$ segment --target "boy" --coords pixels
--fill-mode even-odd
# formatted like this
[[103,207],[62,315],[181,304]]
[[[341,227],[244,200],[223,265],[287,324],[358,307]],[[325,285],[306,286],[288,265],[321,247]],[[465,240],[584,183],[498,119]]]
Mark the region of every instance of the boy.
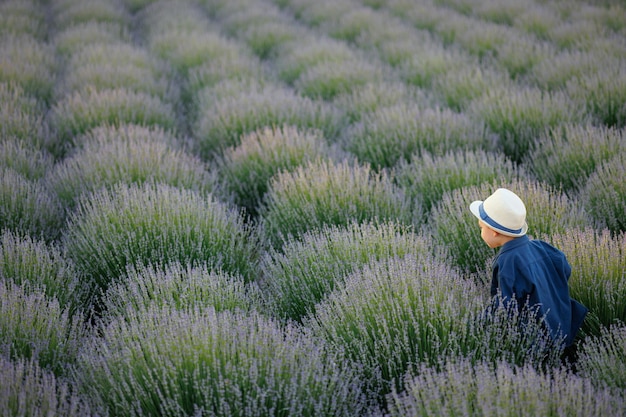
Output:
[[470,210],[478,219],[482,239],[490,248],[501,248],[493,263],[491,295],[496,296],[499,292],[504,300],[516,300],[518,306],[530,305],[538,308],[540,317],[545,317],[544,321],[554,339],[564,337],[565,359],[573,360],[575,353],[574,339],[584,319],[588,309],[577,301],[570,298],[568,283],[571,272],[571,268],[563,252],[543,241],[529,239],[527,235],[526,210],[524,203],[516,194],[506,188],[500,188],[483,201],[475,201],[470,204]]

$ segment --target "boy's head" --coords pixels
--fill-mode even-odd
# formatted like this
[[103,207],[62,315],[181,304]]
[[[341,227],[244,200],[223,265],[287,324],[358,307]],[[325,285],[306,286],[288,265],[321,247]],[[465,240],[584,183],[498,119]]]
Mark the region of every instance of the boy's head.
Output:
[[475,201],[470,204],[470,210],[479,220],[479,224],[483,230],[482,237],[491,247],[501,246],[496,241],[492,241],[495,246],[491,245],[491,233],[485,233],[484,227],[490,232],[496,232],[496,234],[507,238],[504,239],[520,237],[526,234],[528,227],[526,221],[526,209],[524,203],[516,194],[509,190],[504,188],[499,188],[491,195],[483,201]]

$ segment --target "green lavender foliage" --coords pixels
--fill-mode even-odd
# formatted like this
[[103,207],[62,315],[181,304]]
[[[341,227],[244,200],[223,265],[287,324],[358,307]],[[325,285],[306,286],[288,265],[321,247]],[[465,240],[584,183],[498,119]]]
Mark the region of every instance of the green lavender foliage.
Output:
[[489,248],[481,238],[477,220],[468,209],[472,201],[485,199],[500,187],[508,188],[520,196],[527,210],[528,235],[533,236],[549,235],[568,232],[571,228],[584,227],[588,222],[588,218],[575,200],[568,198],[565,194],[532,179],[522,179],[509,182],[485,183],[478,186],[469,186],[445,193],[439,203],[432,207],[429,224],[437,242],[448,247],[451,255],[450,261],[464,270],[471,272],[484,271],[489,267],[495,252]]
[[28,180],[35,180],[42,179],[52,168],[54,164],[54,160],[50,153],[45,150],[27,144],[15,137],[9,137],[0,140],[0,167],[14,170]]
[[328,145],[321,131],[309,129],[304,130],[291,126],[285,125],[280,127],[259,129],[244,136],[238,146],[226,149],[222,155],[216,159],[218,174],[222,181],[224,189],[233,196],[234,202],[238,205],[244,207],[251,216],[256,216],[261,203],[269,188],[270,181],[274,175],[284,171],[290,171],[308,162],[322,158],[332,159],[338,156],[339,152]]
[[74,51],[68,59],[63,80],[57,87],[60,96],[91,88],[102,90],[117,88],[123,88],[129,91],[148,94],[166,101],[171,101],[176,95],[174,87],[169,81],[171,77],[170,70],[165,64],[157,59],[144,48],[135,46],[128,42],[111,43],[90,44]]
[[51,6],[54,19],[54,25],[60,27],[67,27],[93,21],[105,23],[116,23],[127,26],[131,23],[131,16],[121,0],[65,0],[56,2]]
[[[617,321],[626,322],[626,283],[625,279],[626,263],[626,235],[622,233],[613,237],[608,229],[598,230],[589,227],[576,229],[544,237],[565,253],[572,268],[572,273],[569,282],[571,296],[579,301],[589,308],[591,316],[604,326],[609,326]],[[587,332],[598,335],[599,329],[587,328]]]
[[279,78],[286,83],[292,85],[310,68],[323,63],[341,63],[353,61],[357,55],[354,50],[344,43],[333,39],[319,36],[308,36],[303,39],[299,39],[284,44],[278,49],[276,58],[274,61],[277,68]]
[[125,25],[115,22],[86,21],[88,22],[77,23],[65,28],[58,28],[54,34],[52,41],[57,55],[61,57],[70,57],[76,52],[91,45],[130,43],[132,39],[129,28]]
[[409,255],[419,258],[435,255],[442,259],[446,257],[441,253],[434,254],[432,240],[414,233],[409,227],[393,222],[378,224],[373,222],[343,226],[326,226],[317,231],[304,233],[301,240],[292,239],[286,242],[280,250],[269,250],[261,260],[262,285],[267,302],[276,316],[296,320],[300,320],[307,315],[313,314],[315,306],[336,290],[343,288],[347,275],[373,261]]
[[47,29],[44,12],[36,0],[9,0],[3,2],[0,6],[0,37],[20,35],[28,35],[39,40],[44,40]]
[[504,88],[511,83],[503,72],[489,66],[479,64],[470,62],[469,64],[451,68],[443,73],[433,76],[432,81],[432,89],[437,97],[439,97],[447,106],[456,111],[463,111],[467,110],[471,103],[493,89]]
[[210,307],[216,311],[235,310],[248,311],[261,307],[261,292],[255,283],[246,283],[242,276],[210,269],[206,265],[186,266],[177,261],[164,267],[141,266],[129,268],[126,274],[107,289],[103,303],[106,309],[105,316],[112,320],[118,317],[128,317],[130,311],[147,311],[154,307],[166,307],[182,311],[202,310]]
[[291,172],[282,172],[273,177],[266,199],[260,211],[262,233],[273,247],[279,248],[290,237],[297,238],[306,232],[320,228],[326,225],[347,225],[353,222],[394,221],[408,225],[412,223],[414,214],[409,210],[409,206],[404,196],[386,172],[376,173],[368,166],[345,160],[338,162],[321,160],[309,162]]
[[370,60],[363,58],[337,63],[326,61],[314,65],[307,68],[294,83],[294,88],[302,95],[313,99],[332,100],[340,94],[348,93],[360,87],[369,83],[376,83],[385,79],[385,72],[383,68]]
[[408,161],[402,161],[395,166],[395,179],[397,183],[404,191],[412,203],[417,207],[421,207],[426,216],[432,207],[440,201],[444,193],[460,188],[502,181],[509,182],[519,179],[528,178],[524,168],[515,164],[502,154],[479,150],[461,150],[451,151],[439,157],[426,152],[421,155],[415,155]]
[[618,129],[601,126],[571,124],[544,132],[536,141],[535,150],[531,152],[526,163],[538,179],[555,187],[559,187],[569,193],[575,192],[585,185],[590,175],[603,163],[620,153],[626,152],[626,139],[624,129]]
[[626,86],[626,72],[622,61],[615,60],[613,64],[603,66],[598,72],[587,74],[569,81],[566,86],[566,90],[571,101],[585,107],[586,111],[595,123],[620,128],[626,126]]
[[7,35],[0,43],[0,60],[3,64],[0,68],[0,82],[14,82],[23,88],[26,93],[46,103],[51,100],[53,88],[55,81],[56,64],[53,49],[47,44],[29,35]]
[[384,396],[394,387],[400,390],[405,373],[417,370],[420,362],[435,364],[447,353],[457,334],[463,329],[468,318],[481,304],[479,291],[470,280],[465,280],[450,267],[427,256],[408,256],[404,258],[390,258],[369,264],[347,276],[345,285],[339,288],[316,306],[315,313],[306,318],[305,323],[317,335],[332,345],[343,349],[350,360],[362,370],[364,378],[378,395]]
[[330,353],[323,344],[294,327],[283,328],[275,321],[254,313],[217,312],[210,308],[185,312],[168,309],[153,309],[147,312],[129,311],[128,320],[116,320],[101,329],[101,336],[88,341],[80,356],[76,378],[85,396],[108,410],[109,414],[123,416],[172,416],[197,414],[219,416],[312,415],[327,416],[351,416],[365,411],[365,403],[357,375],[345,363],[341,356]]
[[472,117],[477,118],[484,121],[491,131],[497,134],[499,138],[498,143],[505,155],[515,162],[521,162],[528,153],[534,150],[535,139],[548,128],[553,128],[571,122],[579,122],[584,119],[582,109],[566,95],[560,91],[552,93],[529,87],[497,88],[491,89],[473,101],[468,107],[468,111]]
[[25,293],[40,292],[58,301],[61,308],[68,309],[72,312],[79,308],[84,301],[80,281],[72,262],[66,259],[60,248],[56,244],[34,239],[29,236],[19,236],[10,231],[5,230],[0,237],[0,278],[6,282],[18,285],[24,289]]
[[0,224],[3,230],[7,229],[22,235],[28,235],[50,241],[58,238],[64,225],[63,218],[63,209],[58,199],[39,179],[29,180],[11,168],[0,168]]
[[440,155],[458,148],[477,149],[486,144],[487,136],[484,125],[476,122],[463,114],[440,108],[426,108],[414,103],[402,103],[395,106],[380,109],[370,114],[363,115],[359,123],[353,124],[347,129],[344,147],[356,156],[361,162],[368,163],[375,167],[390,168],[400,161],[409,159],[413,154],[427,152]]
[[600,164],[594,172],[590,175],[588,180],[580,194],[579,199],[591,217],[599,227],[606,227],[614,233],[626,232],[626,151],[622,151],[609,160]]
[[122,88],[105,89],[100,91],[92,87],[88,87],[80,92],[69,93],[54,104],[50,112],[50,123],[56,133],[57,147],[66,152],[74,146],[75,137],[86,133],[90,130],[101,125],[120,126],[124,124],[135,124],[145,126],[158,126],[166,130],[174,130],[177,124],[176,115],[171,105],[154,96],[141,92],[135,92]]
[[74,262],[79,272],[85,275],[90,290],[95,294],[123,276],[129,266],[163,266],[177,261],[185,265],[198,265],[202,264],[234,274],[240,274],[247,280],[251,280],[254,275],[258,247],[254,232],[244,223],[240,213],[211,196],[204,196],[194,191],[175,188],[161,184],[131,185],[120,184],[109,190],[104,190],[80,201],[76,211],[72,215],[63,239],[68,258]]
[[[489,301],[485,301],[481,309],[477,311],[465,322],[466,326],[455,338],[450,337],[455,343],[448,356],[440,358],[442,362],[446,360],[454,360],[458,358],[466,358],[476,363],[483,362],[489,362],[496,364],[502,361],[519,366],[530,365],[537,369],[553,369],[561,366],[561,359],[563,338],[553,338],[547,326],[544,325],[540,310],[536,306],[526,305],[518,305],[516,301],[504,300],[501,294],[495,294]],[[483,284],[480,288],[484,294],[488,291],[489,287]]]
[[606,386],[619,389],[623,392],[626,388],[626,326],[621,322],[602,329],[601,334],[586,339],[579,349],[579,358],[577,364],[578,369],[581,376],[591,379],[595,385],[602,387]]
[[406,391],[395,391],[389,395],[389,413],[384,415],[395,417],[412,416],[501,415],[512,413],[517,416],[558,415],[578,416],[601,415],[621,415],[626,407],[623,397],[616,392],[607,389],[594,387],[589,379],[581,377],[563,369],[555,369],[549,372],[542,372],[529,365],[520,367],[511,365],[505,362],[494,364],[487,362],[474,364],[466,360],[460,360],[456,362],[449,362],[441,369],[424,365],[413,375],[407,375]]
[[70,314],[68,309],[63,308],[55,298],[49,297],[42,292],[26,290],[21,286],[2,279],[0,285],[0,356],[16,359],[34,359],[41,367],[49,370],[58,376],[66,375],[70,366],[75,362],[82,339],[87,333],[83,324],[83,317],[79,314]]
[[72,385],[65,379],[57,377],[51,372],[41,367],[36,360],[28,359],[10,360],[0,355],[0,373],[4,382],[0,386],[0,405],[3,415],[12,416],[62,415],[69,417],[81,417],[99,414],[91,408],[85,399],[73,391]]
[[7,82],[0,82],[0,137],[3,142],[7,140],[17,140],[23,142],[26,147],[41,148],[47,143],[48,137],[48,124],[45,116],[45,106],[42,102],[26,92],[23,87],[13,81]]
[[[247,45],[260,59],[269,60],[274,58],[277,50],[283,45],[295,40],[305,34],[301,26],[295,24],[289,15],[282,12],[270,2],[266,3],[248,2],[231,2],[222,5],[216,13],[216,18],[220,21],[224,31],[229,35],[236,37]],[[212,10],[212,6],[208,6],[208,10]]]
[[183,150],[177,145],[180,141],[172,132],[168,132],[157,126],[146,127],[130,124],[117,126],[101,126],[93,129],[77,139],[77,149],[62,161],[56,164],[47,181],[68,211],[74,209],[80,197],[120,183],[130,184],[161,183],[176,187],[193,190],[205,195],[213,190],[214,179],[204,162]]
[[370,114],[374,114],[384,108],[398,106],[408,102],[413,102],[420,103],[425,107],[433,105],[434,99],[424,91],[414,87],[409,86],[399,81],[384,81],[373,83],[366,83],[336,96],[333,101],[336,107],[343,112],[349,123],[358,122],[366,116]]
[[200,115],[193,128],[193,134],[196,139],[199,153],[203,158],[210,159],[228,147],[238,145],[243,135],[265,127],[278,127],[284,125],[290,125],[302,129],[320,129],[327,139],[332,141],[337,135],[341,127],[342,120],[339,113],[330,105],[315,101],[297,94],[292,90],[279,85],[252,83],[233,83],[225,80],[225,83],[199,94],[198,111]]

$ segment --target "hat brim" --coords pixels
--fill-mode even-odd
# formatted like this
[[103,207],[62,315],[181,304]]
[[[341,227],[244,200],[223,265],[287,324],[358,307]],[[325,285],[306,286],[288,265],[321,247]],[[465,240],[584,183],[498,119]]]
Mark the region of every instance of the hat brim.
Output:
[[[507,231],[498,228],[489,224],[485,223],[486,226],[493,230],[494,230],[503,235],[513,237],[519,237],[524,236],[527,232],[528,228],[528,224],[525,222],[521,229],[520,233],[511,233]],[[478,200],[472,202],[469,207],[472,214],[478,219],[482,221],[483,220],[480,214],[480,207],[483,202],[484,201]]]

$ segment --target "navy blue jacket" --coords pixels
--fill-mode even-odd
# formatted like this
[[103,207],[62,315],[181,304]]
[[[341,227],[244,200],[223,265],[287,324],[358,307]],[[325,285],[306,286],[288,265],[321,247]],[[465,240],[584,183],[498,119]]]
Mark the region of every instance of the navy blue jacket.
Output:
[[502,246],[493,263],[493,272],[491,288],[491,295],[495,296],[499,291],[505,300],[517,300],[517,305],[521,307],[527,303],[531,306],[536,306],[539,310],[540,316],[545,316],[545,321],[554,339],[565,336],[565,346],[571,345],[587,313],[588,309],[580,303],[570,298],[568,283],[571,272],[571,268],[563,252],[541,240],[531,240],[526,235],[507,242]]

